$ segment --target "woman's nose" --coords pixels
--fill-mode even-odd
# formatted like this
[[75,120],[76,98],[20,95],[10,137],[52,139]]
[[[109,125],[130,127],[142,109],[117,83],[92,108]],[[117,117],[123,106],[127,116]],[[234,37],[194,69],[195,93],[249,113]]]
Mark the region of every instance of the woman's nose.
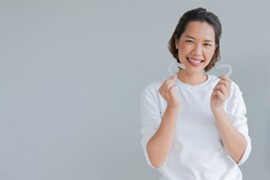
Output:
[[194,55],[201,55],[202,53],[202,47],[199,45],[195,45],[192,52]]

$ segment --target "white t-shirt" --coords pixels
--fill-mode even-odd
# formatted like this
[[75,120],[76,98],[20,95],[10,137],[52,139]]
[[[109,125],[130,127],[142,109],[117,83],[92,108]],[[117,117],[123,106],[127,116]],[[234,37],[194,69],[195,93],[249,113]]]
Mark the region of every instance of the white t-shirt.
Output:
[[176,83],[180,97],[181,107],[176,125],[176,129],[171,151],[165,163],[159,169],[152,166],[147,153],[146,146],[151,137],[155,134],[158,129],[167,106],[167,103],[159,93],[158,90],[164,81],[153,82],[144,88],[141,93],[141,114],[142,126],[141,130],[142,140],[141,142],[147,163],[153,168],[158,169],[162,176],[160,180],[242,180],[242,173],[239,166],[247,160],[251,151],[251,140],[249,135],[246,114],[246,107],[239,87],[232,80],[231,87],[231,93],[229,98],[225,101],[223,105],[233,125],[239,132],[243,134],[247,141],[247,146],[243,156],[238,164],[232,159],[223,146],[210,106],[210,99],[213,89],[220,79],[213,75],[208,75],[208,80],[201,84],[193,86],[185,83],[177,79]]

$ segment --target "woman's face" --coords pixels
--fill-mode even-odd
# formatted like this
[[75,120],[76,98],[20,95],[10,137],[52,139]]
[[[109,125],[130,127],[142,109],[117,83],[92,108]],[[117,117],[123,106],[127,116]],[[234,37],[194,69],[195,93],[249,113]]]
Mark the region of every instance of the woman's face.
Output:
[[196,73],[200,73],[204,72],[204,68],[209,64],[211,59],[214,54],[216,46],[215,41],[215,34],[214,30],[212,26],[205,22],[194,21],[190,21],[187,25],[185,30],[181,36],[179,40],[176,41],[176,47],[178,50],[178,56],[180,60],[181,63],[185,65],[185,71],[186,71],[193,74]]

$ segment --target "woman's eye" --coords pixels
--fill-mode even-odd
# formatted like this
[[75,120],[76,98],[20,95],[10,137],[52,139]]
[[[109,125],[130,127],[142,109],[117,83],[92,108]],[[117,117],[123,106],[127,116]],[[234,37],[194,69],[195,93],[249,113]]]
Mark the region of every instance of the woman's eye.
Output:
[[192,40],[186,40],[186,42],[190,43],[194,43],[193,42]]
[[205,46],[209,47],[213,46],[211,44],[207,43],[206,42]]

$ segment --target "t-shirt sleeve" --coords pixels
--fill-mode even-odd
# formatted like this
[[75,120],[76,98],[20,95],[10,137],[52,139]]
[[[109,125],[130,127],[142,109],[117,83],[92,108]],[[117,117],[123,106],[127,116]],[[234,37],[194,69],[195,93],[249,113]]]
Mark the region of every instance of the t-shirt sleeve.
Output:
[[247,144],[245,151],[238,164],[239,166],[243,164],[248,158],[251,152],[251,139],[249,135],[249,131],[247,121],[246,112],[247,112],[245,103],[243,98],[242,93],[239,87],[233,82],[232,83],[232,87],[231,96],[228,102],[227,108],[227,112],[234,127],[246,138]]
[[146,160],[148,165],[156,169],[152,164],[149,158],[146,147],[148,142],[153,136],[156,132],[159,127],[162,117],[160,110],[158,106],[157,93],[154,87],[149,85],[141,91],[140,101],[141,105],[141,117],[142,127],[140,130],[140,132],[142,136],[141,143],[144,154]]

